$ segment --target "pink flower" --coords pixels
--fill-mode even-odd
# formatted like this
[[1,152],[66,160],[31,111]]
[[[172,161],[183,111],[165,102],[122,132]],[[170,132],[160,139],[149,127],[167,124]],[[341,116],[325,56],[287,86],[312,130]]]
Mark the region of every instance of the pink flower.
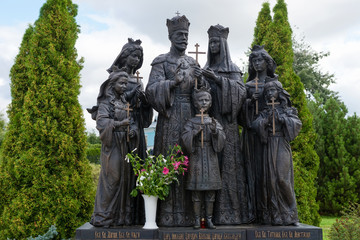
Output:
[[189,164],[189,161],[187,156],[184,157],[185,159],[183,164],[186,166],[190,165]]
[[143,172],[147,170],[143,169],[140,171]]
[[163,172],[164,175],[167,175],[169,173],[169,169],[166,167],[164,167]]
[[174,156],[171,156],[171,160],[173,161],[174,160]]
[[184,171],[187,171],[187,168],[183,168]]
[[174,169],[177,170],[181,163],[182,162],[175,162],[174,164],[173,162]]

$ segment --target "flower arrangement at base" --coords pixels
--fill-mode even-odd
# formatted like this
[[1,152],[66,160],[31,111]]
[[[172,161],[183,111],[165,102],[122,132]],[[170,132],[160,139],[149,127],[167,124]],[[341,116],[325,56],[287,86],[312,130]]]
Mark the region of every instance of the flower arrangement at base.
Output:
[[127,158],[131,163],[133,167],[134,172],[137,177],[136,186],[131,192],[131,196],[136,197],[139,191],[143,194],[153,196],[158,196],[159,199],[164,200],[166,196],[168,196],[170,189],[170,185],[174,182],[179,183],[177,175],[181,174],[184,175],[187,170],[188,164],[188,157],[184,155],[181,149],[180,145],[176,145],[171,149],[169,150],[166,156],[164,156],[161,154],[157,156],[152,155],[148,153],[146,158],[142,159],[133,151],[127,154]]

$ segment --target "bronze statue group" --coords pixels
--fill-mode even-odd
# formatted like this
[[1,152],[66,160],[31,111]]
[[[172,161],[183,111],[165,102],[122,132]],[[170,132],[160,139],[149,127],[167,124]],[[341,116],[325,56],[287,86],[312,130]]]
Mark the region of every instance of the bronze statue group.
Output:
[[[211,26],[208,31],[209,40],[206,64],[202,69],[193,58],[185,54],[187,46],[190,21],[184,16],[176,16],[166,22],[171,44],[170,51],[155,58],[152,63],[152,67],[146,88],[136,73],[143,63],[143,51],[140,40],[129,39],[109,69],[109,78],[101,85],[96,107],[88,109],[96,123],[102,143],[101,154],[101,169],[95,201],[94,211],[90,222],[93,226],[100,227],[139,225],[144,223],[144,212],[142,199],[138,197],[134,198],[129,195],[136,183],[136,177],[129,162],[125,158],[126,154],[134,150],[142,157],[146,157],[146,145],[144,129],[150,125],[153,117],[153,110],[157,110],[158,116],[153,154],[165,154],[170,147],[180,143],[189,160],[189,171],[183,176],[179,176],[179,184],[173,184],[169,195],[165,200],[158,203],[157,224],[161,227],[189,227],[200,228],[200,219],[204,217],[207,228],[214,229],[216,225],[262,224],[267,225],[299,225],[294,189],[292,157],[290,143],[299,133],[301,126],[296,109],[292,107],[289,94],[284,90],[275,73],[276,63],[262,46],[254,46],[249,57],[249,80],[244,84],[241,71],[231,60],[230,53],[227,41],[229,29],[219,25]],[[240,136],[239,125],[242,129]]]

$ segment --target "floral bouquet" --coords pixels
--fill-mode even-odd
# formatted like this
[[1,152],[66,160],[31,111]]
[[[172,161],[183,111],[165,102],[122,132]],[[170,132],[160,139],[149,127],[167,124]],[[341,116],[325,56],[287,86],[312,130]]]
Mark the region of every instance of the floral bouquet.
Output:
[[157,156],[150,155],[148,151],[148,156],[144,160],[140,158],[137,154],[133,155],[135,150],[127,154],[127,158],[131,163],[133,167],[134,172],[137,177],[136,186],[131,192],[131,196],[136,197],[139,191],[144,195],[158,196],[160,200],[164,200],[166,196],[168,196],[170,189],[170,185],[174,182],[180,183],[179,182],[176,175],[183,174],[187,171],[187,167],[189,162],[188,157],[184,155],[179,145],[175,145],[172,149],[169,150],[166,157],[161,154]]

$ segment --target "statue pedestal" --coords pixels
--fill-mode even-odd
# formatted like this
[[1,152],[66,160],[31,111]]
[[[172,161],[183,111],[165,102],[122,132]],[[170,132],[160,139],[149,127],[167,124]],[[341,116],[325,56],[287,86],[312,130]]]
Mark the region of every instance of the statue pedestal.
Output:
[[300,226],[279,226],[253,225],[217,226],[215,230],[203,229],[195,230],[191,227],[163,228],[152,230],[143,229],[142,226],[132,226],[106,228],[93,227],[91,224],[87,223],[77,229],[75,239],[80,240],[106,240],[110,239],[115,240],[154,239],[164,240],[181,239],[198,240],[203,239],[210,240],[214,239],[219,240],[227,239],[236,240],[287,240],[323,240],[321,228],[304,224],[300,224]]

